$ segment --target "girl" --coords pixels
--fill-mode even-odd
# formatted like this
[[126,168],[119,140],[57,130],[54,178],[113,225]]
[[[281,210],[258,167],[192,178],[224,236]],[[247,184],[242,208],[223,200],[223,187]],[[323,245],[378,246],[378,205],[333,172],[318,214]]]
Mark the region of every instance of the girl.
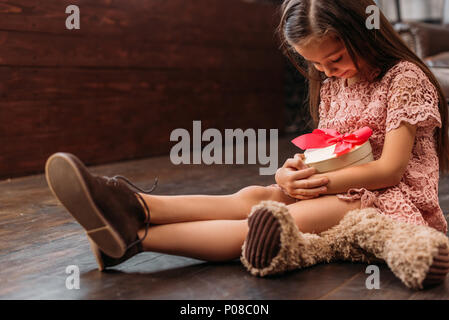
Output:
[[[102,177],[91,175],[78,158],[68,153],[55,153],[46,162],[46,178],[53,193],[86,230],[100,269],[116,265],[143,251],[154,251],[212,261],[225,261],[240,258],[251,274],[263,276],[338,258],[366,261],[385,260],[396,275],[408,286],[420,288],[424,285],[443,281],[449,270],[449,242],[443,233],[447,233],[447,224],[438,202],[438,187],[439,171],[449,171],[447,102],[437,81],[427,67],[405,44],[382,13],[380,30],[368,30],[365,26],[367,6],[376,4],[371,0],[286,0],[281,7],[281,20],[278,30],[284,52],[299,71],[309,79],[310,111],[315,122],[319,120],[318,128],[333,128],[343,134],[367,126],[373,129],[371,141],[375,161],[323,174],[316,174],[315,170],[304,165],[302,155],[297,154],[278,169],[275,178],[277,183],[269,186],[249,186],[231,195],[162,196],[136,189],[124,176]],[[296,60],[300,55],[307,63],[305,71]]]

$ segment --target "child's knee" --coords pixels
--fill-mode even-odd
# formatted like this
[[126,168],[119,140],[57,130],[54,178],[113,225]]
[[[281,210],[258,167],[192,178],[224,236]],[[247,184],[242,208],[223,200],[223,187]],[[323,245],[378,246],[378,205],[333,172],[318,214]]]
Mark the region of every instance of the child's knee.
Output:
[[288,204],[289,203],[295,202],[295,200],[289,197],[279,188],[272,186],[263,186],[253,185],[244,188],[237,192],[240,196],[256,201],[256,203],[265,200],[269,200],[276,201]]
[[270,200],[273,191],[269,189],[269,187],[253,185],[252,186],[248,186],[243,188],[236,193],[241,197],[253,199],[257,201],[258,200],[262,201],[263,200]]

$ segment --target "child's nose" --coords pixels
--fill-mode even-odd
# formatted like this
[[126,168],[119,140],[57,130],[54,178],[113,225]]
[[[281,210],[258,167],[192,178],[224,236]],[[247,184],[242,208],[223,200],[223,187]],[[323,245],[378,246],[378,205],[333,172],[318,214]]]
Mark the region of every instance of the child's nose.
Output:
[[324,67],[324,71],[327,77],[331,77],[335,76],[339,74],[337,70],[338,69],[332,68]]

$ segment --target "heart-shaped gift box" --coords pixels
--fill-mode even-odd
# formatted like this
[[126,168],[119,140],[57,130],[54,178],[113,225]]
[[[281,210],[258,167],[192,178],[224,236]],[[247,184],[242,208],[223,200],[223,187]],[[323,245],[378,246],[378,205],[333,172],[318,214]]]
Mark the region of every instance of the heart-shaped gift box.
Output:
[[337,131],[333,129],[316,129],[311,133],[302,135],[290,141],[304,151],[304,162],[307,166],[316,168],[318,173],[322,173],[336,170],[355,165],[366,163],[374,160],[370,143],[369,138],[372,134],[372,130],[368,127],[364,127],[352,133],[342,135]]

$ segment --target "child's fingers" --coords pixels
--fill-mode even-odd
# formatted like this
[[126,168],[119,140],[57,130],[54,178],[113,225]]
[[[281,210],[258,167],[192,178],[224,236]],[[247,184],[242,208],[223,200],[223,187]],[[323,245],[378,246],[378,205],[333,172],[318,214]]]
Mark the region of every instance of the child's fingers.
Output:
[[293,157],[295,158],[291,158],[287,159],[284,165],[284,167],[288,167],[299,170],[306,168],[308,167],[303,163],[303,160],[298,156]]
[[317,194],[312,196],[294,195],[291,195],[291,197],[296,199],[303,200],[308,200],[312,199],[317,198],[321,195]]
[[305,159],[304,154],[296,153],[298,154],[295,154],[293,159],[294,159],[299,163],[301,163],[304,168],[305,166],[304,161]]
[[305,167],[307,168],[299,169],[296,171],[291,173],[292,175],[292,179],[295,180],[299,180],[306,179],[315,174],[316,174],[316,168],[312,167]]
[[320,194],[325,192],[328,189],[325,187],[318,187],[320,188],[306,189],[293,189],[291,192],[292,195],[297,196],[301,195],[302,196],[316,196]]
[[300,193],[293,193],[289,192],[285,189],[284,188],[284,193],[285,193],[289,196],[296,199],[305,200],[312,199],[317,197],[319,196],[318,192],[317,194],[309,195],[304,195]]
[[329,183],[329,181],[327,177],[315,177],[317,178],[312,178],[306,179],[308,178],[299,179],[292,181],[290,185],[292,189],[310,189],[317,188],[325,186]]
[[307,167],[303,162],[304,160],[304,155],[302,154],[296,153],[293,158],[288,158],[285,162],[283,166],[284,167],[288,167],[296,169],[308,168]]
[[310,167],[303,162],[305,162],[305,158],[304,154],[296,154],[295,156],[297,159],[298,166],[296,167],[299,169],[309,168]]

